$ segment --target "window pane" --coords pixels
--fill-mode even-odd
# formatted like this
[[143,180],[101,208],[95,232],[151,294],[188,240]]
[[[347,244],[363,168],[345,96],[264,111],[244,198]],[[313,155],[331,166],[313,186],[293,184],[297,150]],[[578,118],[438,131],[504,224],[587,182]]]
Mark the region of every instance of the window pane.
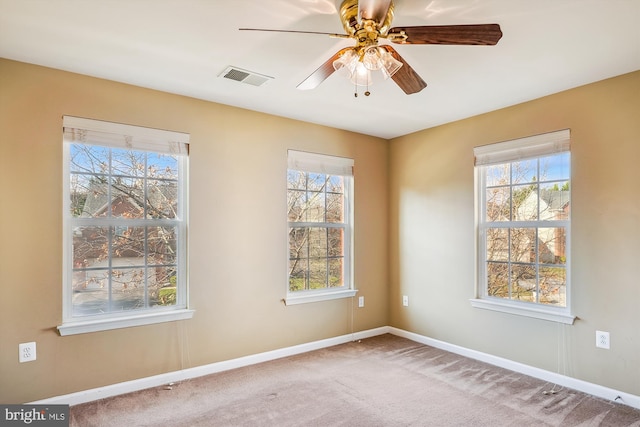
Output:
[[326,288],[328,280],[327,273],[327,262],[326,258],[311,258],[309,261],[309,289],[317,289]]
[[509,247],[508,242],[509,230],[505,228],[490,228],[487,230],[486,249],[486,256],[488,261],[509,261]]
[[542,186],[540,193],[540,220],[565,220],[569,219],[570,199],[569,182],[560,182]]
[[307,192],[306,221],[311,222],[325,222],[325,192]]
[[554,181],[558,180],[567,181],[570,179],[570,153],[567,152],[540,158],[540,180],[549,181]]
[[326,228],[311,228],[309,231],[309,288],[311,289],[326,288],[328,279],[327,274],[327,237],[328,233]]
[[531,160],[525,160],[512,163],[511,170],[512,173],[511,178],[511,184],[516,185],[518,184],[533,183],[537,181],[537,176],[538,172],[537,167],[537,159],[533,159]]
[[528,263],[536,261],[536,228],[511,228],[511,262],[521,262]]
[[[108,242],[109,231],[108,227],[74,227],[72,231],[73,235],[72,243],[73,263],[74,272],[78,269],[96,267],[98,262],[103,261],[108,258],[109,252],[109,240]],[[74,283],[73,290],[87,287],[89,282],[76,281],[74,277]]]
[[70,160],[69,167],[71,172],[83,172],[105,174],[109,173],[109,169],[108,165],[109,159],[109,148],[91,145],[75,144],[70,144]]
[[344,222],[344,209],[343,202],[344,198],[342,194],[334,193],[328,193],[326,196],[326,201],[327,205],[326,210],[326,222],[339,223]]
[[308,256],[308,248],[309,228],[289,228],[289,259],[306,259]]
[[306,220],[306,191],[302,190],[294,190],[290,189],[287,193],[288,205],[288,221],[298,222]]
[[109,274],[107,269],[97,269],[95,270],[84,270],[74,271],[73,278],[72,313],[73,316],[81,316],[103,314],[109,312]]
[[145,152],[112,148],[111,151],[111,173],[115,175],[135,177],[143,177],[145,174],[145,167],[146,159]]
[[328,287],[340,287],[344,285],[343,276],[343,258],[337,259],[329,259],[328,265],[329,267],[329,274]]
[[292,170],[288,170],[287,175],[288,189],[306,190],[306,174],[301,171]]
[[[110,205],[111,209],[111,215],[114,217],[121,217],[129,219],[137,219],[144,218],[144,199],[143,186],[144,180],[137,178],[127,178],[113,177],[111,183],[111,201]],[[109,208],[108,199],[104,199],[105,204],[98,208],[107,212]]]
[[132,266],[145,266],[145,227],[113,227],[114,233],[111,254],[113,267]]
[[70,213],[72,217],[78,217],[82,216],[85,209],[85,205],[87,200],[92,179],[96,179],[92,175],[76,174],[70,174],[70,186],[69,190],[70,200]]
[[486,221],[492,222],[497,221],[510,221],[510,205],[511,201],[510,196],[510,191],[509,187],[498,187],[496,188],[487,189],[486,194]]
[[327,243],[328,247],[328,257],[339,257],[343,256],[343,250],[344,244],[343,240],[344,234],[344,230],[341,228],[328,228],[328,239]]
[[145,307],[145,272],[144,268],[113,268],[111,276],[111,288],[112,296],[111,311],[126,311],[138,309]]
[[513,210],[513,220],[518,221],[533,221],[538,219],[538,205],[537,184],[528,184],[530,185],[518,186],[514,186],[512,190]]
[[289,290],[293,292],[301,290],[308,289],[306,282],[306,276],[307,266],[306,259],[302,261],[295,259],[291,259],[289,262]]
[[178,159],[174,156],[150,152],[147,155],[147,176],[150,178],[158,178],[174,180],[178,180]]
[[566,230],[562,227],[558,228],[540,228],[538,231],[539,263],[550,264],[566,264]]
[[178,201],[178,195],[177,182],[170,181],[147,179],[147,197],[146,202],[147,216],[151,218],[166,219],[173,219],[177,217]]
[[537,286],[535,266],[530,264],[528,265],[512,264],[511,271],[511,299],[520,300],[532,302],[536,302],[536,294]]
[[309,228],[309,258],[327,258],[327,228]]
[[508,263],[487,262],[487,281],[488,285],[487,290],[489,296],[504,298],[509,298],[509,272]]
[[147,281],[149,300],[149,306],[169,306],[176,305],[177,272],[175,267],[151,267],[147,269]]
[[339,176],[330,175],[326,178],[328,179],[327,184],[327,192],[343,194],[344,192],[344,178],[341,176]]
[[150,265],[175,265],[177,262],[177,235],[178,231],[177,227],[148,227],[147,246],[147,252],[148,256],[147,263]]
[[108,187],[107,180],[103,177],[90,176],[88,184],[88,188],[80,216],[86,218],[106,217],[109,213],[108,198],[109,185]]
[[311,173],[307,174],[308,178],[307,187],[310,191],[320,191],[324,192],[326,187],[326,181],[327,177],[325,174]]
[[561,267],[541,267],[539,272],[540,278],[540,288],[539,303],[563,307],[566,307],[566,269]]
[[486,167],[486,187],[497,186],[502,186],[510,184],[510,170],[511,172],[510,164],[505,164],[493,165]]

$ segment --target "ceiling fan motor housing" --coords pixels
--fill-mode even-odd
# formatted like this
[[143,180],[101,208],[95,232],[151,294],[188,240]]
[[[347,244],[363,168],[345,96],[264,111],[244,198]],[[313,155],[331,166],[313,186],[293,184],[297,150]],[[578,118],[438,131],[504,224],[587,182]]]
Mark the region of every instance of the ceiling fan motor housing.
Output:
[[389,6],[383,19],[376,20],[373,16],[361,17],[359,16],[360,10],[359,0],[346,0],[342,2],[340,9],[340,18],[346,33],[355,37],[358,31],[364,29],[365,25],[375,27],[376,39],[377,41],[377,35],[386,33],[389,29],[393,19],[394,9],[393,2],[389,2]]

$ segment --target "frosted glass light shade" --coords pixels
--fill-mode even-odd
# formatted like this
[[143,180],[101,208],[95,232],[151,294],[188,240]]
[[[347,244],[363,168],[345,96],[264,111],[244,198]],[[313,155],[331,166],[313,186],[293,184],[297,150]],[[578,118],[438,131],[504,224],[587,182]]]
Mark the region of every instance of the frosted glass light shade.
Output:
[[381,68],[380,68],[383,74],[385,80],[392,76],[402,67],[403,63],[395,59],[389,51],[384,51],[381,60],[382,64]]
[[381,50],[377,47],[371,47],[365,50],[364,56],[362,61],[365,67],[370,70],[378,70],[383,66],[382,58],[382,54]]
[[354,49],[350,49],[352,50],[348,50],[341,56],[333,62],[333,66],[336,72],[341,74],[348,79],[352,77],[358,62],[358,57]]
[[373,84],[371,71],[381,70],[385,80],[394,75],[400,68],[404,64],[397,60],[386,50],[378,46],[372,46],[367,48],[362,57],[355,48],[346,51],[337,59],[332,63],[335,71],[350,79],[353,84],[360,86],[369,86]]
[[369,69],[367,69],[363,62],[357,61],[355,69],[351,77],[351,82],[359,86],[369,86],[373,84],[373,81],[371,77],[371,73]]

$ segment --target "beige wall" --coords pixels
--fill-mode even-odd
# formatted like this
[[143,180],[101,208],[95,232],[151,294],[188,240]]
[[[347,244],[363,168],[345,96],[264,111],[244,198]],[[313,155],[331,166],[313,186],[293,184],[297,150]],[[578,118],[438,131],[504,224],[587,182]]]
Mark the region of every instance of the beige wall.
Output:
[[[390,325],[462,346],[640,395],[640,288],[636,274],[640,249],[640,170],[635,163],[640,156],[640,72],[619,77],[389,141],[145,89],[0,59],[0,402],[26,402],[242,356],[385,325]],[[60,338],[55,328],[61,322],[61,117],[71,115],[191,133],[190,182],[190,260],[191,300],[197,314],[190,320]],[[573,168],[572,197],[572,246],[575,325],[567,326],[472,308],[467,300],[474,296],[474,241],[473,146],[571,127]],[[286,307],[281,303],[286,287],[285,169],[287,148],[353,157],[356,165],[356,284],[367,303],[361,310],[351,299]],[[38,359],[34,362],[18,364],[18,343],[37,341]],[[595,329],[610,331],[612,350],[595,349]],[[401,307],[401,294],[410,296],[410,307]]]
[[[640,72],[636,72],[392,140],[390,147],[390,318],[393,326],[473,349],[634,394],[640,396],[640,166]],[[572,131],[572,260],[573,312],[578,318],[573,326],[472,308],[468,300],[474,297],[474,192],[473,147],[568,128]],[[595,330],[610,331],[611,350],[595,348]],[[409,295],[410,307],[401,307],[401,295]]]
[[[387,306],[388,142],[380,139],[55,70],[0,59],[0,403],[15,403],[31,401],[195,366],[387,325],[389,321]],[[62,115],[78,116],[190,133],[190,296],[196,314],[192,320],[79,335],[60,337],[55,328],[61,323]],[[281,301],[286,291],[286,151],[292,148],[355,158],[356,285],[366,300],[365,308],[358,308],[355,300],[347,299],[285,307]],[[37,341],[37,361],[18,364],[18,343]]]

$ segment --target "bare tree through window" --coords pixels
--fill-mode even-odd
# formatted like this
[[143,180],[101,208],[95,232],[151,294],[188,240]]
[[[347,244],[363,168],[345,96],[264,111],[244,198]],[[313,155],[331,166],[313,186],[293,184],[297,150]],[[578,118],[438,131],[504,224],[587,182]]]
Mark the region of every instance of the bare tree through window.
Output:
[[345,285],[344,277],[345,247],[345,178],[341,176],[293,170],[289,170],[287,195],[288,205],[289,237],[289,292],[341,287]]
[[567,261],[567,225],[570,209],[569,153],[562,153],[537,158],[484,166],[484,180],[485,198],[483,220],[485,236],[486,290],[488,296],[562,307],[566,307]]
[[73,315],[91,315],[133,310],[158,306],[176,305],[178,218],[179,161],[175,156],[147,151],[140,151],[86,144],[72,143],[69,150],[70,188],[70,213],[72,228],[72,268]]

